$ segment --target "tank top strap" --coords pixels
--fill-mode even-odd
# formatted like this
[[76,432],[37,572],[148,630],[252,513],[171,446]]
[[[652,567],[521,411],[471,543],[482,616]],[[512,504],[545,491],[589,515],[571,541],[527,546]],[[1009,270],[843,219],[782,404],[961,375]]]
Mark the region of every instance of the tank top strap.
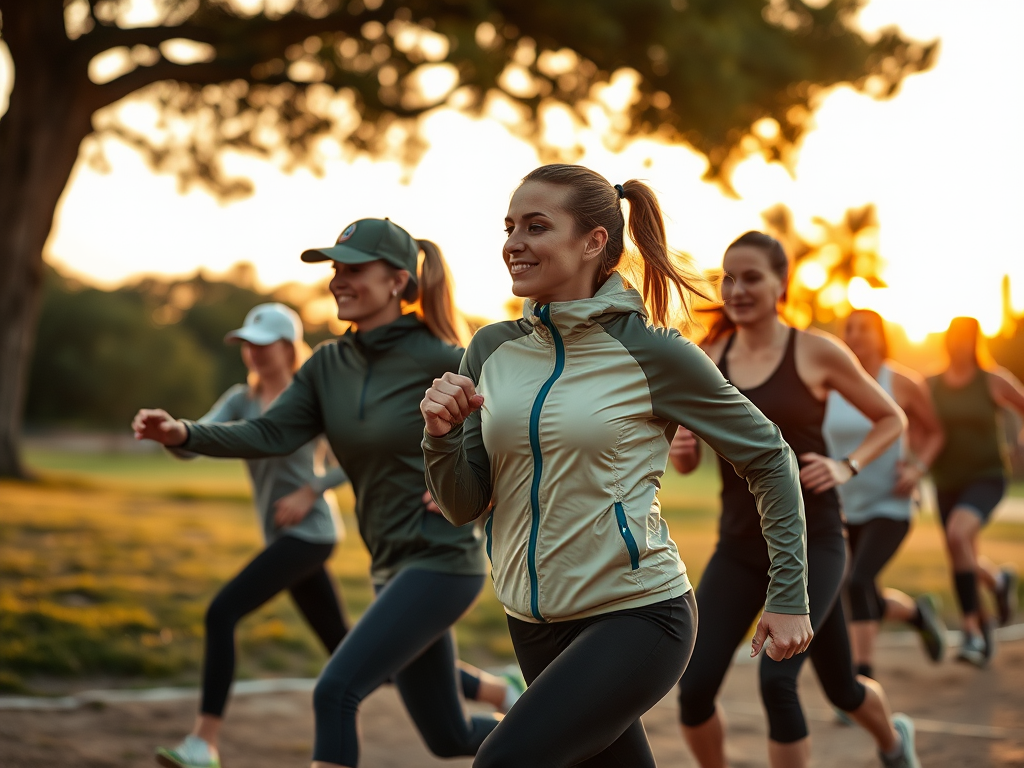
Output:
[[736,331],[734,330],[728,337],[722,352],[718,363],[718,367],[723,376],[728,380],[728,354],[736,338]]
[[797,375],[795,352],[795,343],[797,332],[796,327],[791,327],[782,363],[779,369],[787,369],[793,373],[793,375]]

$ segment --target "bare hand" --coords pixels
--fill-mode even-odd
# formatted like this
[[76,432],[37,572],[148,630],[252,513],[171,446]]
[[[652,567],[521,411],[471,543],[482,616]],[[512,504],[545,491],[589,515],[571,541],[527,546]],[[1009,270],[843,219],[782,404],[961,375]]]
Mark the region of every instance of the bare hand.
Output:
[[186,440],[188,435],[186,427],[182,422],[171,417],[166,411],[159,409],[140,409],[134,418],[132,423],[135,439],[140,440],[149,439],[169,447],[181,446]]
[[782,614],[765,611],[758,622],[752,642],[751,657],[755,657],[763,647],[768,656],[777,662],[806,651],[813,637],[813,631],[807,614],[799,615]]
[[307,516],[314,503],[321,495],[307,485],[277,500],[274,505],[275,509],[274,521],[276,526],[280,528],[298,524]]
[[894,495],[901,497],[910,497],[915,491],[925,472],[919,467],[904,461],[900,461],[897,466],[897,479],[894,488]]
[[815,493],[821,493],[849,481],[854,474],[848,465],[813,452],[800,455],[799,460],[803,465],[800,471],[800,479],[803,487]]
[[424,418],[427,434],[436,437],[442,437],[483,405],[484,397],[476,393],[475,386],[471,378],[448,372],[439,379],[435,379],[431,388],[427,390],[419,408]]
[[426,510],[432,513],[442,515],[442,511],[433,499],[429,491],[427,491],[423,494],[422,501],[425,506]]
[[677,429],[670,446],[669,458],[674,468],[682,474],[688,474],[692,472],[699,466],[701,458],[700,446],[694,434],[684,427],[680,426]]

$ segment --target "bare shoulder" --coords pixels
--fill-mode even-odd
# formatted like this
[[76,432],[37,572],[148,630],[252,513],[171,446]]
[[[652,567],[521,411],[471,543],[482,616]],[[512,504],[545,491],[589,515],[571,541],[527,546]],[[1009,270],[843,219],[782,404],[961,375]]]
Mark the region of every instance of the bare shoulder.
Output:
[[997,367],[985,372],[988,378],[989,386],[999,390],[1003,390],[1008,387],[1012,389],[1019,389],[1023,386],[1018,378],[1010,371],[1002,367]]
[[853,357],[852,352],[838,337],[824,331],[811,327],[798,333],[798,340],[803,352],[816,362],[824,364],[837,362],[842,363],[848,363]]
[[884,364],[892,371],[894,386],[901,386],[918,388],[922,388],[926,386],[925,378],[917,371],[904,365],[889,359],[887,359]]

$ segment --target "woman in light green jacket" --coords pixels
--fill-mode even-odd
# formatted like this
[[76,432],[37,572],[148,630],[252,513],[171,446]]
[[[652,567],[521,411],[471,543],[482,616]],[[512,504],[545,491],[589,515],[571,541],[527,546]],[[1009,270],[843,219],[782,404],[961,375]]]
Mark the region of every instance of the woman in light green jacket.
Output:
[[[637,180],[614,186],[598,174],[580,166],[552,165],[531,172],[513,195],[505,223],[508,235],[503,252],[515,295],[525,297],[523,320],[482,328],[469,346],[460,372],[438,378],[421,403],[428,488],[450,521],[466,525],[494,504],[486,529],[495,590],[506,609],[511,636],[529,689],[482,745],[473,766],[654,766],[640,716],[664,696],[682,674],[692,649],[698,621],[687,573],[661,514],[658,494],[676,424],[685,423],[734,464],[757,496],[763,533],[772,551],[772,578],[753,648],[783,659],[803,651],[811,639],[805,584],[804,523],[796,461],[777,429],[728,383],[702,351],[665,325],[672,289],[688,304],[692,284],[669,255],[661,212],[652,190]],[[643,294],[628,285],[617,269],[624,252],[623,198],[629,202],[629,230],[643,260]]]

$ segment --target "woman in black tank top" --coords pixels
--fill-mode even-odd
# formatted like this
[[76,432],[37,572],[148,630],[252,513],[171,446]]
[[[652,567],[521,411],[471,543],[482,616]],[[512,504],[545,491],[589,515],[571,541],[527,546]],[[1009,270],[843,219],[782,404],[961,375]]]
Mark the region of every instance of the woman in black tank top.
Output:
[[[919,766],[914,751],[912,722],[903,715],[891,716],[883,689],[874,681],[855,677],[841,603],[837,600],[846,564],[846,543],[840,504],[835,488],[884,451],[903,430],[903,414],[841,344],[822,334],[802,332],[784,325],[778,317],[778,303],[784,301],[789,262],[776,240],[760,233],[746,233],[725,252],[724,315],[703,345],[728,379],[778,427],[800,461],[807,541],[810,618],[815,634],[808,652],[827,697],[873,735],[885,766]],[[716,697],[733,656],[762,607],[770,560],[751,493],[729,464],[719,458],[722,479],[720,541],[698,585],[697,597],[700,626],[691,663],[679,684],[682,730],[698,762],[705,768],[725,765],[723,725],[716,711]],[[808,731],[797,693],[797,679],[805,654],[779,662],[764,656],[760,665],[761,692],[769,722],[769,760],[773,768],[807,766],[809,759]],[[873,430],[852,455],[837,461],[828,457],[822,430],[828,391],[834,388],[875,422]],[[672,462],[680,472],[692,471],[699,461],[696,443],[683,424],[673,444]]]
[[[776,424],[797,456],[811,453],[826,457],[827,451],[821,427],[825,416],[826,401],[818,399],[810,392],[797,372],[795,353],[798,330],[790,328],[782,361],[766,381],[752,388],[739,390]],[[718,456],[722,480],[722,514],[719,531],[723,537],[756,536],[763,539],[760,528],[760,519],[746,484],[725,460]],[[834,487],[821,492],[804,496],[808,534],[841,530],[842,522],[839,499]],[[718,362],[718,367],[726,378],[730,379],[728,357],[736,337],[734,333],[729,336]]]

